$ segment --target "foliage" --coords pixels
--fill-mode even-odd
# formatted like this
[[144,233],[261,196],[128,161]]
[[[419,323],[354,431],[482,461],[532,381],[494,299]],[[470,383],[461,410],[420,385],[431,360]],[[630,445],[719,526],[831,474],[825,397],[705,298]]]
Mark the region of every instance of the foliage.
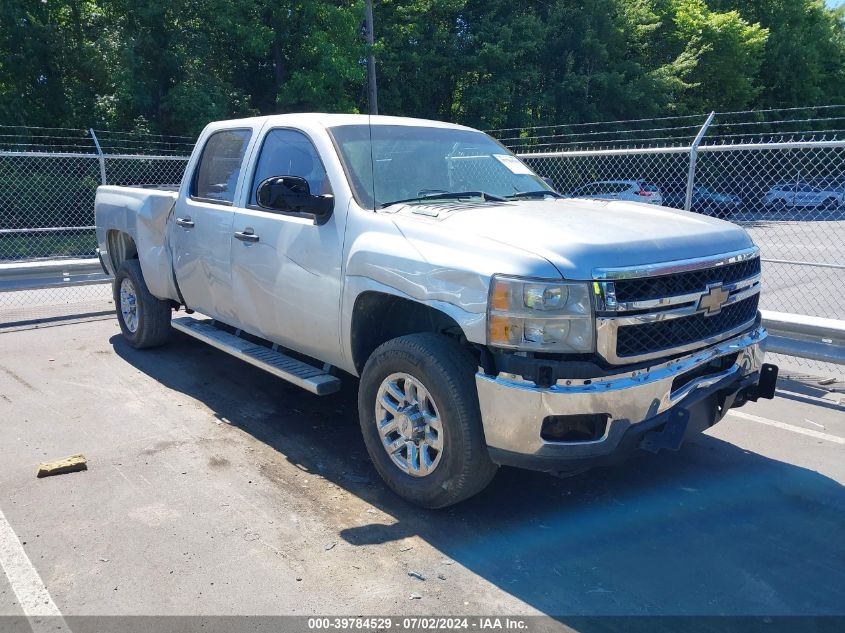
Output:
[[[820,0],[537,0],[375,0],[380,109],[386,113],[453,120],[483,127],[533,125],[743,108],[795,106],[845,102],[845,29],[842,11],[828,9]],[[367,110],[363,0],[27,0],[5,0],[0,5],[0,120],[5,124],[130,129],[194,135],[210,120],[265,113],[308,110],[353,112]]]

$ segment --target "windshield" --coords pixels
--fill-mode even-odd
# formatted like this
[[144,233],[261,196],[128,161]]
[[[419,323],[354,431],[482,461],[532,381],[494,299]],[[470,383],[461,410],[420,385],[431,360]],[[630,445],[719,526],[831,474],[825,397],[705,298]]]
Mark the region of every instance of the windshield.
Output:
[[491,197],[506,197],[525,192],[552,191],[545,182],[501,145],[481,132],[449,128],[392,125],[349,125],[330,128],[357,202],[367,209],[406,200],[459,192],[484,193]]

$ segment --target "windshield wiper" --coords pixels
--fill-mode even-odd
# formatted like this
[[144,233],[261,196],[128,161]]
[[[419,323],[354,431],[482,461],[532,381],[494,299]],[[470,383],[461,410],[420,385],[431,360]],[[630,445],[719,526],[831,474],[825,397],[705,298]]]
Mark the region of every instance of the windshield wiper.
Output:
[[509,196],[508,199],[533,198],[544,198],[549,195],[553,198],[563,198],[563,196],[557,192],[549,190],[539,190],[535,191],[529,191],[519,192]]
[[384,208],[393,205],[402,203],[435,200],[463,199],[466,198],[481,198],[482,201],[506,202],[508,199],[481,191],[466,191],[464,192],[453,192],[435,193],[420,195],[412,198],[397,200],[381,204],[379,208]]

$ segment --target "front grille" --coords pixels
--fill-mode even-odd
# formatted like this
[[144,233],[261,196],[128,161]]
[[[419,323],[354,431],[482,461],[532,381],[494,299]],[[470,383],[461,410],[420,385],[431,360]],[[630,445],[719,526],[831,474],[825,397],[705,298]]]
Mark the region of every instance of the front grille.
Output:
[[761,271],[760,258],[756,257],[752,259],[722,266],[649,278],[631,279],[623,279],[615,281],[616,298],[620,303],[649,300],[687,294],[705,290],[708,284],[721,282],[726,285],[758,275]]
[[[724,308],[719,314],[709,317],[701,313],[686,317],[636,325],[620,326],[617,332],[616,351],[617,357],[628,357],[657,352],[687,345],[733,330],[744,324],[752,322],[756,317],[758,307],[759,293]],[[720,272],[725,268],[718,268]]]

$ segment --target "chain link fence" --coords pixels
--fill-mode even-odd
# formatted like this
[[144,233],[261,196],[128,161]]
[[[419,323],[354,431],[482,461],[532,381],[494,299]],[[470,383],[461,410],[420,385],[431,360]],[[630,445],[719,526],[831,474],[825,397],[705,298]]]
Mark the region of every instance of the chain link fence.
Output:
[[[126,133],[58,128],[25,128],[0,126],[0,268],[22,262],[67,261],[82,259],[96,260],[96,241],[94,221],[94,203],[96,187],[102,184],[127,185],[137,184],[154,185],[176,184],[180,181],[194,141],[181,137],[163,137],[142,132]],[[88,308],[96,302],[102,303],[109,298],[108,286],[76,285],[59,287],[0,292],[0,321],[9,322]]]

